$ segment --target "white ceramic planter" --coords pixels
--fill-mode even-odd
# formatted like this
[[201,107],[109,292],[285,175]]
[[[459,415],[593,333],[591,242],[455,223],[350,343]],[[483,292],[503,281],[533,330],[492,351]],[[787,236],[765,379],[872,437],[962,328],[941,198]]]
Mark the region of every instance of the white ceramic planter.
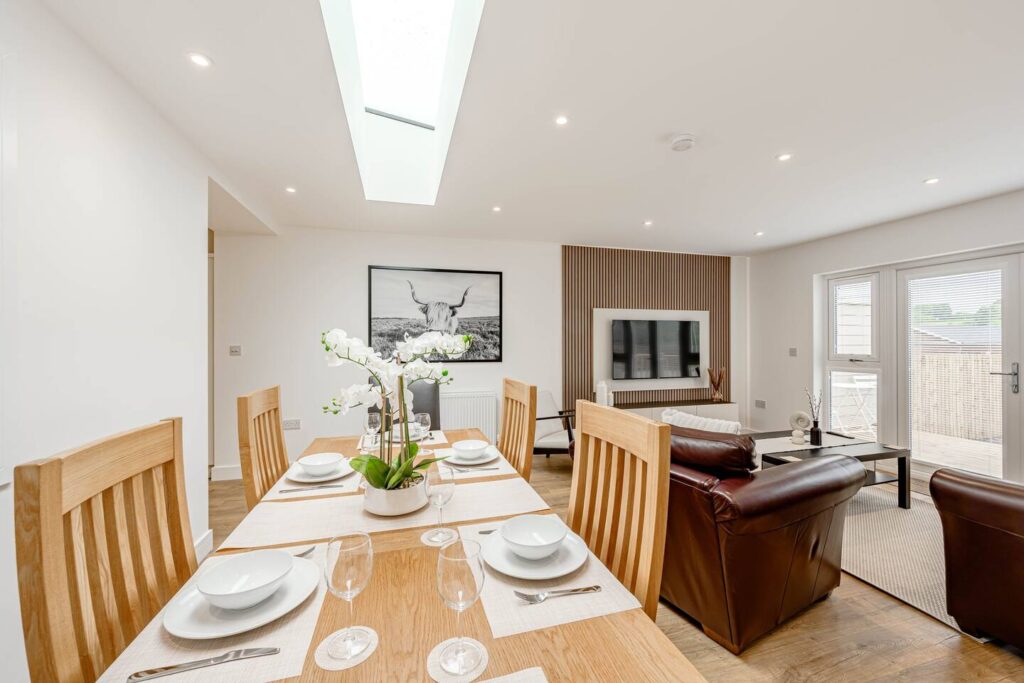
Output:
[[423,481],[421,479],[417,484],[403,489],[386,490],[373,488],[367,484],[364,489],[364,509],[373,514],[384,516],[397,516],[407,514],[423,508],[428,502]]

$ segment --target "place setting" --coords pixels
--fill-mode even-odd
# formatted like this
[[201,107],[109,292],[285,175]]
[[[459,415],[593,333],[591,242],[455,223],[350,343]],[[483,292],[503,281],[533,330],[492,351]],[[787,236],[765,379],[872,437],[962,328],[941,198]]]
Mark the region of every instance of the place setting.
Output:
[[217,675],[219,681],[267,680],[298,675],[301,671],[325,593],[320,587],[325,546],[321,544],[282,549],[265,549],[208,558],[196,574],[166,605],[159,616],[150,623],[129,646],[125,657],[105,672],[100,681],[128,681],[133,683],[174,674],[177,681],[209,680],[212,674],[200,670],[227,664]]
[[449,448],[433,450],[434,457],[444,457],[442,464],[453,472],[456,478],[467,478],[479,476],[498,476],[504,474],[515,474],[516,470],[503,456],[497,448],[486,441],[478,439],[458,440]]
[[479,543],[490,581],[481,591],[481,601],[495,638],[637,608],[640,603],[590,551],[583,539],[571,531],[556,514],[525,514],[499,522],[460,526],[459,533],[464,542]]
[[268,491],[263,500],[281,500],[309,495],[329,495],[357,491],[360,478],[349,476],[355,473],[350,464],[350,459],[338,452],[323,452],[306,455],[293,462],[283,477]]

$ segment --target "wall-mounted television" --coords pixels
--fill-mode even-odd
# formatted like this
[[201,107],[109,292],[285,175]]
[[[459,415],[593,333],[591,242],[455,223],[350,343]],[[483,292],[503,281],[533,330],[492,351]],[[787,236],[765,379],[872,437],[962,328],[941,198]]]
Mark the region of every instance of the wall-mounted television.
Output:
[[682,378],[700,378],[702,365],[701,348],[700,322],[695,320],[617,320],[612,320],[611,361],[613,380],[671,379]]

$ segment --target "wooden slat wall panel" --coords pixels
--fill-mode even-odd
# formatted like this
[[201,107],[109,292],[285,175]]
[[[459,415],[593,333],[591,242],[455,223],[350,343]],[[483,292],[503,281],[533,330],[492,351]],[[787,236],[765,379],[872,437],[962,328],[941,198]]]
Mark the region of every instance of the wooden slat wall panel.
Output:
[[[593,400],[592,313],[594,308],[622,308],[688,310],[706,310],[710,312],[710,367],[727,367],[727,378],[723,388],[725,400],[729,401],[730,354],[730,257],[562,245],[563,348],[563,406],[574,406],[577,399]],[[700,389],[655,390],[616,392],[616,403],[658,401],[711,400],[711,391],[709,387]]]

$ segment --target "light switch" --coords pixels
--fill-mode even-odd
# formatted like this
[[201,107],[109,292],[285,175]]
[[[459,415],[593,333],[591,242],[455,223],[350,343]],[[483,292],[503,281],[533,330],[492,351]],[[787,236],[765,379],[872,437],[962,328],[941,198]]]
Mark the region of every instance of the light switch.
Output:
[[755,407],[758,408],[765,409],[766,407],[766,401],[764,400],[755,400]]
[[242,356],[242,345],[229,345],[229,356]]
[[789,347],[789,356],[792,357],[797,357],[797,347]]

